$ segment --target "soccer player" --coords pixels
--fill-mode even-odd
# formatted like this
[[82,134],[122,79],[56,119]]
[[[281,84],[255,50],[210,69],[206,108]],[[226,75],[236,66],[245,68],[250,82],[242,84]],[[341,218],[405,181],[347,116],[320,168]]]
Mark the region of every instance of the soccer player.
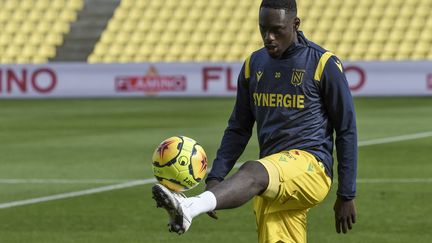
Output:
[[[297,16],[296,0],[263,0],[259,10],[259,25],[264,47],[252,53],[246,60],[239,75],[236,102],[211,171],[206,180],[206,191],[197,196],[186,198],[158,184],[154,186],[152,192],[158,206],[167,210],[170,216],[170,230],[181,234],[188,230],[194,217],[205,212],[216,218],[214,210],[239,207],[252,199],[256,218],[259,242],[306,242],[306,217],[308,210],[322,201],[329,191],[333,174],[333,160],[332,153],[335,140],[336,145],[338,182],[337,198],[334,204],[336,231],[346,233],[355,222],[356,212],[354,201],[356,190],[357,156],[357,136],[354,106],[341,62],[336,56],[310,41],[299,30],[300,20]],[[229,173],[249,142],[255,122],[260,149],[260,159],[245,162],[235,174],[225,180],[225,176]]]

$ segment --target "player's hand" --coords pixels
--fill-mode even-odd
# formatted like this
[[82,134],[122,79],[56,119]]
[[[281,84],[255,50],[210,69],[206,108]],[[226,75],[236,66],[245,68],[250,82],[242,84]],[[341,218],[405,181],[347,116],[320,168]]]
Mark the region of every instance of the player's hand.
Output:
[[356,209],[355,205],[354,200],[345,200],[341,198],[338,197],[334,205],[335,216],[335,220],[336,232],[338,233],[342,233],[340,232],[347,233],[349,229],[350,230],[351,230],[356,220]]
[[[207,191],[208,190],[220,183],[218,180],[211,180],[207,182],[205,190]],[[211,216],[210,217],[214,219],[218,219],[218,217],[215,210],[213,210],[208,212],[207,211],[207,215]]]

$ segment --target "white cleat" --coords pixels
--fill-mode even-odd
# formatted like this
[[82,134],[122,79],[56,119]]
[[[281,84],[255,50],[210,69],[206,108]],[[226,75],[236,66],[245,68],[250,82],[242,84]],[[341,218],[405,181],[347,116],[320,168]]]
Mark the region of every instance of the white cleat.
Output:
[[165,209],[169,215],[170,219],[168,226],[168,230],[171,232],[175,232],[179,234],[182,234],[188,230],[192,222],[192,218],[189,214],[188,207],[184,205],[185,199],[186,198],[183,194],[174,192],[168,189],[164,186],[160,184],[155,184],[152,188],[153,199],[157,202],[157,207],[161,207]]

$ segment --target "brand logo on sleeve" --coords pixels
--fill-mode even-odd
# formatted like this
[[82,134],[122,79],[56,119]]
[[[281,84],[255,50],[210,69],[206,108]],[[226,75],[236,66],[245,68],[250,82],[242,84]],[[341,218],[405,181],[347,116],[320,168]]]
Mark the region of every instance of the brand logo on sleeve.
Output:
[[262,71],[258,71],[257,73],[256,71],[256,76],[257,82],[259,82],[263,74],[263,72]]
[[342,72],[343,72],[343,68],[341,63],[340,60],[336,60],[335,63],[340,70]]

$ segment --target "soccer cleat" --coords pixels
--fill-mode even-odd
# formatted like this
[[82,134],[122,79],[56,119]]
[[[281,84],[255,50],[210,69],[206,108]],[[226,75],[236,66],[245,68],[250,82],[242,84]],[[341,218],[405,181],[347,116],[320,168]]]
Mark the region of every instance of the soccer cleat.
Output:
[[171,232],[175,232],[179,234],[182,234],[188,230],[192,222],[192,218],[189,214],[188,208],[184,204],[186,197],[182,194],[171,191],[162,185],[160,184],[155,184],[152,188],[153,199],[156,201],[157,207],[161,207],[165,209],[169,215],[170,219],[168,226],[168,230]]

